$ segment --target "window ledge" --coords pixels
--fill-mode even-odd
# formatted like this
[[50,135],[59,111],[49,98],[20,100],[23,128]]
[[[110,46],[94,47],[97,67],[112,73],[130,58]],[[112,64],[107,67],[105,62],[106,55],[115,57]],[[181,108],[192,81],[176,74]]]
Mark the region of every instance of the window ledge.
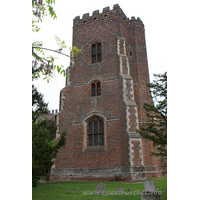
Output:
[[105,146],[91,146],[89,147],[85,147],[87,148],[83,151],[86,152],[101,152],[105,151]]

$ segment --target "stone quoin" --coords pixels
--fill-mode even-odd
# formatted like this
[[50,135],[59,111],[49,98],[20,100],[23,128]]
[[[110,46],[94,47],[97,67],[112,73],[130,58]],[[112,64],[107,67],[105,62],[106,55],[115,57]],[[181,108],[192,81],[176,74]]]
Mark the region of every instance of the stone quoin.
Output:
[[166,174],[166,164],[161,164],[155,156],[150,156],[151,152],[155,150],[151,142],[141,137],[136,131],[147,119],[143,105],[152,101],[149,95],[149,89],[146,85],[149,81],[149,75],[147,59],[144,24],[139,18],[131,17],[131,19],[127,18],[117,3],[111,11],[109,7],[104,8],[101,14],[98,9],[90,17],[88,13],[83,15],[82,19],[78,15],[73,22],[73,46],[83,50],[77,56],[71,59],[70,64],[66,71],[66,84],[60,93],[59,113],[55,116],[58,126],[56,137],[59,138],[62,132],[67,129],[66,146],[61,148],[50,171],[50,181],[69,180],[102,180],[118,179],[126,181],[143,181],[150,177],[157,177]]

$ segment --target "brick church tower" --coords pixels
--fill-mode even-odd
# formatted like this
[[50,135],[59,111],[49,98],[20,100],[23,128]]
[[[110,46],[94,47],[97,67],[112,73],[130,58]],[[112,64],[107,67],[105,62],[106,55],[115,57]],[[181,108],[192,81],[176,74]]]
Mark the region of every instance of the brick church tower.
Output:
[[81,20],[79,16],[74,19],[73,26],[73,45],[83,50],[75,58],[71,60],[70,66],[67,68],[66,85],[60,92],[60,108],[57,120],[59,127],[57,134],[57,139],[66,128],[68,130],[66,146],[61,148],[57,156],[51,169],[50,180],[108,180],[116,176],[120,176],[124,180],[129,180],[133,181],[144,180],[148,177],[155,177],[160,176],[162,172],[157,158],[149,155],[154,149],[151,142],[142,138],[136,131],[147,119],[143,107],[144,102],[150,103],[149,90],[146,85],[149,81],[149,76],[147,60],[144,26],[140,18],[135,19],[135,16],[129,20],[118,5],[114,5],[112,11],[108,7],[104,8],[102,14],[96,9],[91,17],[88,13],[83,15]]

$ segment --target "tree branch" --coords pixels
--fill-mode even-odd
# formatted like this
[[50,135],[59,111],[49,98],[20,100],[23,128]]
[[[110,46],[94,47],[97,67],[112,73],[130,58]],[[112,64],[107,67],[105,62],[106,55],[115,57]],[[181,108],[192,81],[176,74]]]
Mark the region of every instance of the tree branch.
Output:
[[49,48],[37,47],[39,46],[35,47],[34,46],[31,48],[37,48],[46,50],[58,53],[68,57],[72,57],[68,55],[60,52],[57,50],[47,49]]

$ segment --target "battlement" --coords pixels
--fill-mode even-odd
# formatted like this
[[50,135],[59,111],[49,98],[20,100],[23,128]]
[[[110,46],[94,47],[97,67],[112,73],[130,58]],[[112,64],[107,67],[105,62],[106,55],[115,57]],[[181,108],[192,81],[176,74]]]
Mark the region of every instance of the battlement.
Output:
[[110,7],[104,7],[102,13],[99,13],[99,10],[94,10],[92,16],[89,16],[89,13],[83,14],[82,18],[81,20],[80,16],[75,17],[73,21],[73,27],[77,27],[83,25],[89,24],[90,23],[99,21],[105,19],[110,18],[115,16],[120,15],[124,21],[127,25],[128,26],[134,24],[138,24],[144,26],[142,22],[138,16],[137,19],[135,17],[131,17],[131,19],[127,18],[123,11],[119,6],[120,5],[116,4],[113,6],[113,10],[110,10]]
[[57,114],[58,112],[58,110],[56,109],[54,110],[52,110],[52,113],[49,109],[48,114]]
[[59,113],[57,109],[51,111],[49,110],[47,114],[44,114],[39,117],[46,118],[46,117],[49,118],[55,117],[55,115],[57,115]]

